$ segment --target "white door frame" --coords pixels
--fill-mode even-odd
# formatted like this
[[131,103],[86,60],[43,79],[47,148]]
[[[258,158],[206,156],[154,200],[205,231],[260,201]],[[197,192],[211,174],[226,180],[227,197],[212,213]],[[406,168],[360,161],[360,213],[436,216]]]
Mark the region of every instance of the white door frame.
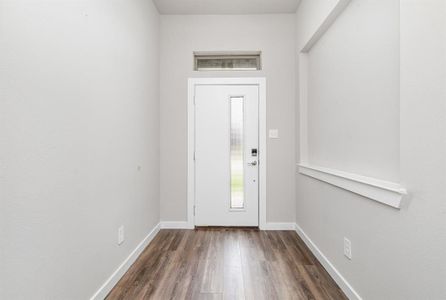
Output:
[[252,78],[189,78],[188,83],[188,157],[187,196],[188,224],[188,228],[195,228],[194,208],[195,202],[195,165],[194,161],[195,143],[195,106],[194,102],[195,92],[195,87],[201,85],[251,85],[258,86],[259,90],[259,179],[259,229],[266,229],[266,171],[267,167],[266,152],[267,131],[266,126],[266,79],[262,77],[256,77]]

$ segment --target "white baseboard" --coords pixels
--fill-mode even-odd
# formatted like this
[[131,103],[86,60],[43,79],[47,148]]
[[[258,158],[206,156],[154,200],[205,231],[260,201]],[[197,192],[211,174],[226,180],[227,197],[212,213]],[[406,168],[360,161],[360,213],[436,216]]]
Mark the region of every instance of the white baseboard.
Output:
[[[172,221],[164,221],[160,223],[160,228],[163,229],[194,229],[195,227],[196,226],[192,225],[185,221],[178,221],[180,222]],[[295,223],[280,223],[270,222],[265,225],[266,226],[261,226],[260,230],[295,230]]]
[[196,227],[192,225],[185,221],[175,222],[166,221],[165,223],[164,221],[160,223],[160,228],[163,229],[193,229]]
[[282,223],[269,222],[260,228],[262,230],[295,230],[295,223]]
[[143,251],[149,244],[160,230],[160,224],[157,224],[152,230],[138,245],[124,261],[115,271],[105,282],[99,289],[89,300],[103,300],[118,282],[124,275],[130,267],[136,260]]
[[295,231],[305,243],[318,260],[324,267],[331,276],[346,295],[349,299],[354,300],[363,300],[360,296],[347,281],[315,244],[306,234],[298,224],[295,224]]

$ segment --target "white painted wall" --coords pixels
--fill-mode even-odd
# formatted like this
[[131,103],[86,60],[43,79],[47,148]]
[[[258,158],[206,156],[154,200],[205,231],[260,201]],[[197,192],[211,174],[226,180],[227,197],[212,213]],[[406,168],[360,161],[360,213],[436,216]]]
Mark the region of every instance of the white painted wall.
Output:
[[[210,15],[180,16],[169,15],[161,16],[161,134],[160,138],[161,148],[161,220],[166,221],[187,221],[186,201],[187,189],[187,81],[188,77],[254,77],[258,76],[267,78],[267,127],[279,129],[280,139],[268,140],[267,213],[267,222],[294,222],[295,218],[294,212],[295,198],[293,177],[295,168],[293,164],[295,147],[294,130],[295,85],[294,30],[294,14],[284,14],[280,15],[246,15],[230,16],[226,15],[214,16]],[[220,51],[240,50],[262,50],[263,71],[258,72],[193,72],[193,51]]]
[[[159,221],[159,93],[158,14],[151,1],[139,0],[56,1],[52,0],[0,0],[0,271],[0,299],[87,299],[95,292]],[[121,224],[125,226],[126,239],[122,246],[117,246],[117,229]]]
[[296,14],[297,21],[296,24],[296,38],[297,48],[300,50],[311,37],[315,31],[324,20],[329,13],[331,12],[338,2],[338,0],[314,0],[312,1],[300,1]]
[[[312,56],[314,71],[325,71],[310,84],[317,84],[320,97],[312,105],[313,130],[308,133],[318,140],[320,132],[328,139],[327,127],[317,127],[334,120],[324,109],[356,123],[356,128],[347,128],[343,122],[332,122],[332,132],[349,130],[350,141],[345,138],[313,141],[312,153],[321,163],[324,157],[331,167],[346,168],[354,172],[369,171],[367,175],[400,181],[410,192],[402,209],[397,210],[303,175],[296,176],[296,219],[301,228],[364,299],[446,299],[446,262],[443,257],[446,246],[446,206],[443,189],[446,183],[446,74],[446,3],[441,0],[418,1],[414,0],[389,1],[354,0],[315,47]],[[329,1],[323,5],[318,1],[303,0],[297,14],[297,28],[308,28],[314,20],[329,12],[333,6]],[[347,114],[360,111],[367,122],[374,122],[366,112],[370,110],[386,126],[365,127],[356,116]],[[362,92],[364,96],[350,106],[329,104],[336,96],[346,100]],[[353,258],[351,262],[343,256],[343,237],[348,237],[352,242]],[[349,156],[340,152],[338,142],[355,145],[355,153]],[[400,18],[400,51],[396,57],[395,48],[398,38],[394,27]],[[381,150],[358,135],[361,131],[375,142],[380,140]],[[400,75],[395,79],[395,61],[400,57]],[[376,166],[366,167],[370,162],[360,160],[362,154],[364,159],[376,160]],[[359,78],[368,78],[366,85],[351,76],[356,73]],[[351,90],[344,87],[353,80],[354,84]],[[318,147],[333,147],[333,153]],[[398,102],[394,102],[397,92],[401,96]],[[303,37],[297,34],[298,44]],[[354,52],[362,49],[361,56]],[[386,96],[387,102],[380,102]]]
[[352,2],[316,44],[312,48],[308,55],[308,158],[310,164],[391,181],[398,182],[399,178],[399,0],[375,1],[361,0]]

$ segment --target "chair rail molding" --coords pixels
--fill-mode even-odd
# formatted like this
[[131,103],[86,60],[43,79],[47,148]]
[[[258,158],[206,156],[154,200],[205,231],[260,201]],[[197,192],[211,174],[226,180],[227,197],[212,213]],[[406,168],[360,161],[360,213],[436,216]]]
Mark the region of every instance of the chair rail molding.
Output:
[[299,173],[309,176],[352,192],[368,198],[396,208],[400,208],[401,203],[403,196],[407,194],[406,190],[399,184],[359,175],[331,169],[306,165],[302,164],[298,164]]
[[377,201],[395,208],[400,208],[403,196],[408,193],[400,184],[350,173],[340,170],[335,170],[311,165],[308,153],[308,71],[309,61],[308,54],[312,48],[321,38],[335,21],[340,16],[351,1],[352,0],[338,0],[326,17],[305,42],[300,45],[298,56],[299,58],[299,101],[300,149],[300,161],[297,165],[298,172],[302,174],[325,182],[368,198]]

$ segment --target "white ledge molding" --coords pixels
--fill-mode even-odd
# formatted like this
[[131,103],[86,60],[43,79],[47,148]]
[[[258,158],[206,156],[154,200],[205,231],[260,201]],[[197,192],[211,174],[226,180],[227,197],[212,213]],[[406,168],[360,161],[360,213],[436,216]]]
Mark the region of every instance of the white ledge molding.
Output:
[[341,188],[390,206],[396,208],[400,208],[403,196],[407,194],[407,190],[399,184],[359,175],[321,167],[310,166],[306,164],[298,164],[299,173],[306,175]]

